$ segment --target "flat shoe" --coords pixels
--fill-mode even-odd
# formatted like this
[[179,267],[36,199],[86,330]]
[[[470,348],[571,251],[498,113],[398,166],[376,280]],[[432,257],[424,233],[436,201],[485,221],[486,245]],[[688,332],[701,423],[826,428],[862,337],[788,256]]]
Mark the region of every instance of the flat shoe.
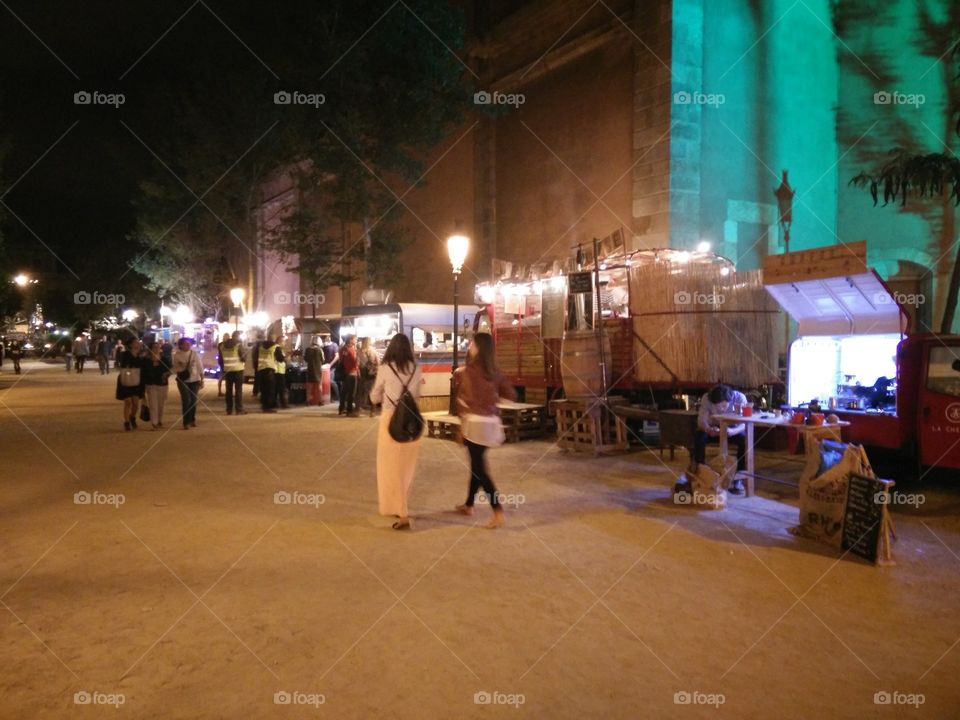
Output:
[[473,516],[473,507],[466,505],[459,505],[455,507],[455,511],[462,515],[469,516]]
[[397,530],[408,530],[412,527],[408,519],[407,521],[400,521],[392,523],[392,529]]
[[495,515],[485,526],[486,529],[495,529],[501,527],[505,524],[504,514],[500,513]]

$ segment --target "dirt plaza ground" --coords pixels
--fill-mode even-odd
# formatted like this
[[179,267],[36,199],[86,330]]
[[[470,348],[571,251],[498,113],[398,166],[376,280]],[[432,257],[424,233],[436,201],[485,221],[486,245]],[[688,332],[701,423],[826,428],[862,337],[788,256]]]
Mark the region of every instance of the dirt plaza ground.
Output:
[[960,718],[960,615],[960,481],[911,487],[925,496],[920,507],[895,507],[897,566],[880,569],[788,533],[797,520],[796,490],[762,483],[755,498],[732,498],[726,511],[714,512],[673,504],[670,486],[687,458],[661,461],[655,452],[635,452],[598,458],[564,454],[546,440],[504,446],[491,453],[492,474],[511,503],[503,530],[485,531],[486,506],[470,519],[449,512],[464,497],[467,475],[464,449],[448,441],[424,439],[412,496],[413,532],[395,532],[376,514],[375,419],[338,417],[327,408],[227,417],[208,381],[196,430],[123,433],[113,376],[65,374],[62,366],[25,363],[26,374],[15,378],[8,362],[0,375],[0,596],[1,718],[131,717],[140,718],[812,718]]

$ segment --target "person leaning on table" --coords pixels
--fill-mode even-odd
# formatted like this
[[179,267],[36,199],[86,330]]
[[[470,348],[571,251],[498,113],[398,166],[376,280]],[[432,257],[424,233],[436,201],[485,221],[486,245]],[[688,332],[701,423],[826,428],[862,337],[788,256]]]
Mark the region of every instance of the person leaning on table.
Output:
[[[748,401],[744,394],[723,384],[718,384],[712,388],[701,398],[696,430],[694,436],[693,464],[695,470],[697,465],[705,463],[706,445],[711,442],[719,441],[720,427],[714,416],[728,413],[732,405],[744,405]],[[739,424],[727,428],[728,443],[737,446],[737,468],[740,472],[745,469],[745,425]],[[727,491],[738,495],[743,493],[742,480],[734,479]]]

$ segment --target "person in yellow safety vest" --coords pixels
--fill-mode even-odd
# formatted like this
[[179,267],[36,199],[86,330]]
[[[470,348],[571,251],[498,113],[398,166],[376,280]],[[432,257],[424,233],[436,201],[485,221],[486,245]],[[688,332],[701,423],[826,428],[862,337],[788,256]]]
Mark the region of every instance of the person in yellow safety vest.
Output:
[[246,355],[239,330],[231,335],[218,345],[218,358],[221,370],[221,377],[226,381],[226,407],[227,415],[235,414],[239,415],[247,414],[243,407],[242,393]]
[[262,410],[266,413],[277,413],[276,406],[277,393],[276,389],[277,353],[282,361],[283,357],[282,352],[271,336],[257,344],[254,349],[254,363],[257,370],[257,380]]
[[[275,405],[283,409],[289,409],[288,398],[288,390],[286,370],[286,360],[282,352],[282,348],[279,344],[276,352],[277,368],[275,376],[276,392],[276,400]],[[279,341],[282,342],[282,337]]]

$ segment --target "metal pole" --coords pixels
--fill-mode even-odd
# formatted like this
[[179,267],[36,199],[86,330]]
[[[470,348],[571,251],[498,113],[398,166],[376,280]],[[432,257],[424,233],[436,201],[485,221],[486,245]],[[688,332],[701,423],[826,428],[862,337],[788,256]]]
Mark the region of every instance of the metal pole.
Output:
[[456,415],[456,396],[454,378],[458,365],[458,317],[459,313],[458,304],[458,285],[459,273],[453,272],[454,282],[453,287],[454,307],[453,330],[453,348],[452,371],[450,381],[450,399],[448,413],[451,415]]
[[607,395],[606,362],[603,344],[603,320],[602,316],[600,282],[599,273],[599,253],[600,243],[598,239],[594,238],[593,243],[594,267],[595,305],[594,326],[596,330],[599,349],[602,397],[605,399]]

